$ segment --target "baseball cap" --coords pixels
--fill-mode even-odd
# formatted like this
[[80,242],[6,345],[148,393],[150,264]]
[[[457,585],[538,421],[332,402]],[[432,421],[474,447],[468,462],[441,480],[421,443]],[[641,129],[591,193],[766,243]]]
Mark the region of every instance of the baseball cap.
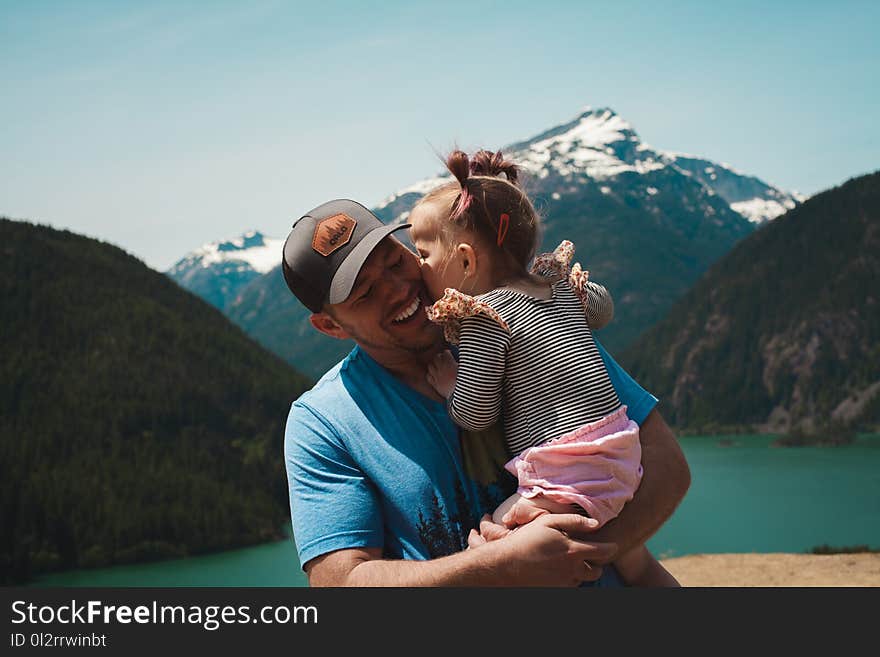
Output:
[[410,224],[386,225],[360,203],[346,199],[337,199],[325,203],[308,212],[294,223],[283,247],[282,269],[285,281],[293,294],[312,312],[320,312],[325,304],[337,304],[346,300],[364,263],[378,244],[394,231],[408,228]]

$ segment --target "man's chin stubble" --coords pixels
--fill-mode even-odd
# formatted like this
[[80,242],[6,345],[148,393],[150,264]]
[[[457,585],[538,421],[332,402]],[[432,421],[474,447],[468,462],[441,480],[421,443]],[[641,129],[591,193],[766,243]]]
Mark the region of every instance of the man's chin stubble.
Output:
[[409,353],[416,357],[438,350],[443,344],[442,333],[437,333],[436,339],[427,340],[423,343],[419,342],[404,342],[392,337],[389,341],[380,343],[375,341],[358,336],[348,328],[346,330],[356,343],[363,348],[378,351],[397,351]]

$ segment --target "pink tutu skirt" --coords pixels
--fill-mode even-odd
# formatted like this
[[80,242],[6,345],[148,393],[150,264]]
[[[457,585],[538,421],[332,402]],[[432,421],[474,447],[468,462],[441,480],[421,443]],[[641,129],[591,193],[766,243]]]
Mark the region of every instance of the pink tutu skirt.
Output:
[[574,431],[526,450],[506,464],[506,469],[518,478],[518,493],[527,498],[542,495],[556,502],[578,505],[601,526],[617,516],[625,505],[633,496],[642,478],[641,453],[638,424],[628,418],[625,405],[616,411]]

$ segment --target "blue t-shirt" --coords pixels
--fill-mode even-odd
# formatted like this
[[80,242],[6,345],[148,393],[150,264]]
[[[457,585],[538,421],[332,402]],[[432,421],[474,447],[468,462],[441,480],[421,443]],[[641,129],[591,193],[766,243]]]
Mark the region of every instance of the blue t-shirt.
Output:
[[[466,548],[469,529],[477,527],[482,515],[490,512],[516,489],[516,480],[502,468],[506,455],[492,460],[502,442],[502,435],[463,435],[447,414],[445,404],[428,398],[404,384],[357,347],[341,362],[333,368],[311,389],[293,403],[286,426],[285,453],[294,536],[301,564],[328,552],[347,548],[380,547],[385,558],[424,560],[452,554]],[[639,385],[598,345],[620,401],[628,406],[628,416],[641,425],[658,400]],[[461,442],[487,445],[475,458],[463,453]],[[614,576],[613,569],[606,569],[609,578]]]

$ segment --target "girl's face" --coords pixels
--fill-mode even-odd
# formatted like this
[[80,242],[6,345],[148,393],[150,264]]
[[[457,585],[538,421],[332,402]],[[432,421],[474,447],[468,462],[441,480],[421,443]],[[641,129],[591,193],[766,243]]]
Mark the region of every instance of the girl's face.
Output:
[[418,253],[422,277],[426,287],[433,300],[441,299],[447,287],[456,287],[461,284],[462,276],[455,264],[455,258],[450,258],[451,246],[443,241],[437,227],[442,218],[437,216],[437,209],[433,203],[424,203],[413,210],[407,222],[411,223],[410,238]]

